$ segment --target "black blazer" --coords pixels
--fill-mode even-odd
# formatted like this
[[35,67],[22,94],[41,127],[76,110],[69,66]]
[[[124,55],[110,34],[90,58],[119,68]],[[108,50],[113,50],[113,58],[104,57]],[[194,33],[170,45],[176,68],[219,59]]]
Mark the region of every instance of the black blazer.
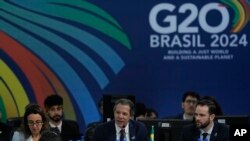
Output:
[[0,123],[0,141],[7,141],[11,139],[12,133],[12,128],[6,124],[1,122]]
[[[93,140],[91,141],[115,141],[116,139],[116,135],[115,122],[113,119],[112,121],[105,123],[102,124],[97,127],[96,128],[94,133]],[[129,129],[130,141],[149,141],[149,136],[147,129],[143,123],[137,121],[131,120],[129,122]]]
[[63,141],[68,141],[70,140],[75,141],[81,139],[81,134],[79,132],[79,127],[76,121],[68,120],[63,120],[62,123],[61,133],[61,137]]
[[[210,137],[210,141],[229,141],[229,127],[226,125],[218,123],[219,122],[214,122],[214,126]],[[188,125],[184,127],[183,132],[181,139],[183,141],[197,141],[200,136],[200,130],[198,128],[197,129],[195,124],[190,124],[192,125]]]

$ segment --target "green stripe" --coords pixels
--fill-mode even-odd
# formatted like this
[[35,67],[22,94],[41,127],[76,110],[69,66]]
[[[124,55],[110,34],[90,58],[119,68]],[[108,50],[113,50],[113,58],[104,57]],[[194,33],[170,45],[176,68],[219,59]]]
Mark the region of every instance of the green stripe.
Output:
[[45,11],[52,15],[78,22],[88,26],[97,30],[114,39],[119,42],[125,46],[129,49],[131,49],[131,47],[128,39],[126,35],[119,29],[117,29],[117,27],[112,25],[104,20],[101,19],[95,16],[85,12],[78,10],[72,9],[67,7],[55,5],[49,5],[45,8],[47,9],[40,12],[45,12]]
[[5,108],[2,97],[0,95],[0,111],[2,115],[0,120],[2,121],[0,122],[5,122],[6,123],[7,118],[7,114]]
[[107,20],[115,25],[120,28],[121,28],[121,27],[117,21],[116,23],[116,20],[105,11],[95,5],[92,4],[86,1],[80,0],[76,0],[72,1],[68,0],[47,0],[48,2],[53,3],[67,4],[69,5],[83,9],[84,9],[91,12],[96,14],[101,17]]
[[239,21],[239,17],[240,17],[239,11],[235,5],[232,1],[222,0],[220,1],[224,3],[225,3],[225,4],[230,6],[233,10],[235,14],[233,21],[233,27],[236,26],[237,22]]

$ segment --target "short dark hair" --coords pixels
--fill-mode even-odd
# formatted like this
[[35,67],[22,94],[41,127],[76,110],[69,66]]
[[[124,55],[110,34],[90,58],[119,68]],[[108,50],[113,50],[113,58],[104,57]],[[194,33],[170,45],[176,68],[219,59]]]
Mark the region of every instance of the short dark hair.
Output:
[[128,105],[130,108],[130,115],[133,116],[134,116],[134,104],[131,100],[124,98],[120,98],[122,99],[118,99],[116,102],[115,100],[115,104],[113,110],[114,111],[115,111],[118,104],[124,105]]
[[143,115],[144,116],[145,115],[147,111],[146,112],[146,107],[144,103],[138,102],[139,103],[135,103],[135,117],[137,117]]
[[56,94],[53,94],[49,96],[45,99],[44,104],[44,106],[47,108],[51,108],[52,106],[59,105],[63,105],[63,98],[60,96]]
[[158,113],[155,109],[149,108],[146,109],[147,113],[146,111],[146,116],[149,117],[153,114],[151,113],[155,113],[157,119],[158,117]]
[[200,95],[196,92],[192,91],[188,91],[184,93],[182,98],[182,102],[185,102],[186,98],[189,96],[197,98],[198,101],[200,99]]
[[215,114],[216,116],[216,107],[214,102],[210,100],[204,99],[203,99],[199,101],[198,102],[196,106],[196,107],[199,106],[208,106],[208,111],[210,115]]
[[200,99],[204,100],[203,99],[209,100],[213,102],[214,102],[214,103],[216,107],[216,116],[218,116],[223,115],[223,111],[219,103],[215,98],[216,97],[208,96],[204,96]]

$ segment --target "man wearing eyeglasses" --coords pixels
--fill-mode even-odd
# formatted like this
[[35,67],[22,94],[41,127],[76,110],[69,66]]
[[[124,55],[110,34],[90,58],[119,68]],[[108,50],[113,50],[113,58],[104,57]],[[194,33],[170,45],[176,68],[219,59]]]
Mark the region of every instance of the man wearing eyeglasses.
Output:
[[165,117],[168,119],[180,119],[189,120],[193,120],[195,112],[196,105],[198,101],[200,98],[199,94],[193,91],[188,91],[183,94],[181,106],[182,106],[183,112],[177,115],[173,116]]
[[50,130],[58,134],[59,136],[60,134],[63,141],[67,141],[72,140],[72,141],[80,139],[79,127],[77,123],[74,121],[68,120],[64,120],[63,117],[63,98],[60,96],[56,94],[54,94],[49,96],[45,99],[44,104],[46,111],[47,114],[49,118],[49,122]]

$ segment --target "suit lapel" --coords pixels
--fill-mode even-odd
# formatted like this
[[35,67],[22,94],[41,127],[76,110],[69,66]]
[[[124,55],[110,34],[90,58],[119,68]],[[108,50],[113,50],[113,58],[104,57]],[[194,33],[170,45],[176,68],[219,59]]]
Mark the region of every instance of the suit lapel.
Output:
[[115,123],[116,122],[112,121],[114,123],[110,124],[110,125],[109,129],[105,129],[108,130],[110,129],[112,131],[108,132],[105,133],[109,133],[110,134],[106,136],[110,137],[108,139],[108,141],[115,141],[116,139],[116,132]]
[[129,133],[130,141],[135,141],[136,139],[136,134],[134,126],[134,125],[130,120],[129,125]]
[[218,124],[214,123],[214,126],[210,137],[210,141],[216,141],[218,135],[217,131],[218,133]]
[[115,122],[113,125],[113,128],[110,129],[113,131],[109,132],[112,134],[110,136],[112,141],[116,140],[116,133]]
[[61,130],[61,134],[65,135],[64,134],[64,133],[65,129],[64,131],[65,126],[63,120],[62,122]]
[[200,138],[200,134],[201,134],[199,129],[195,127],[194,126],[195,130],[195,132],[194,130],[195,134],[193,141],[194,140],[198,140]]

